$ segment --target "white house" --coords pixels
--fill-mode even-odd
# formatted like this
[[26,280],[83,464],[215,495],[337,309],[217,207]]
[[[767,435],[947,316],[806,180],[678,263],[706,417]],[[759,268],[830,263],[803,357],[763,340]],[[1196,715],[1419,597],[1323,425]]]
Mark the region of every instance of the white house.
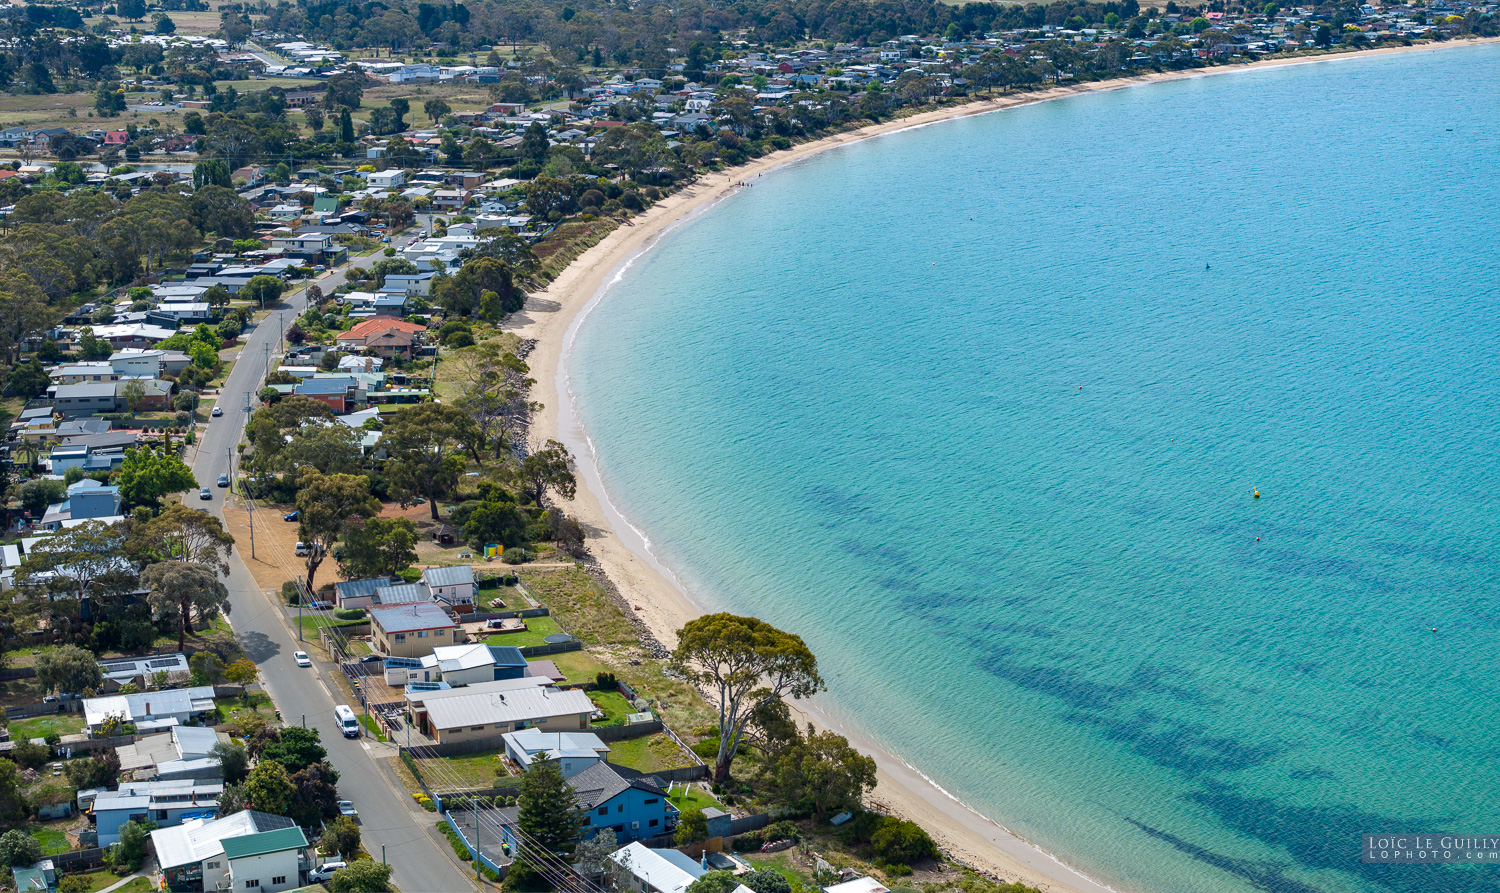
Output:
[[368,186],[372,188],[395,188],[405,184],[405,171],[398,169],[369,173],[367,180]]
[[430,567],[423,570],[421,578],[432,599],[455,607],[473,605],[476,583],[472,566],[468,565],[446,567]]
[[86,722],[91,733],[97,734],[109,716],[116,716],[125,722],[134,724],[139,732],[166,730],[174,726],[185,724],[194,716],[214,709],[212,685],[191,688],[83,699],[83,705]]
[[300,887],[300,871],[308,867],[307,839],[291,819],[251,810],[212,820],[194,819],[177,826],[153,831],[151,837],[163,882],[172,890],[247,890],[275,893]]
[[596,763],[603,761],[610,748],[595,734],[588,732],[545,732],[531,727],[502,735],[507,756],[523,769],[529,767],[532,760],[539,754],[545,753],[549,759],[558,764],[563,776],[568,778]]
[[[637,841],[624,846],[609,856],[629,877],[627,889],[635,893],[682,893],[695,881],[709,870],[691,857],[674,849],[651,849]],[[748,888],[741,884],[732,893],[748,893]]]

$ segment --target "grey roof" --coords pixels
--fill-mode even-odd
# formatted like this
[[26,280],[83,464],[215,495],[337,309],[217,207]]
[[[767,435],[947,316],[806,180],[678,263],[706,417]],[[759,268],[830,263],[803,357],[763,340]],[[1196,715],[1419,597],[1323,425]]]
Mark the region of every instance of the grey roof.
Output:
[[627,779],[620,775],[611,764],[601,762],[592,765],[574,775],[568,782],[574,790],[579,808],[585,810],[593,809],[632,787],[661,796],[665,794],[650,777]]
[[455,627],[454,621],[442,608],[428,602],[375,608],[372,612],[372,620],[388,633],[404,632]]
[[300,395],[343,395],[356,384],[353,378],[341,377],[342,378],[325,379],[313,378],[305,379],[295,387],[294,392]]
[[86,382],[82,383],[57,385],[53,395],[58,399],[77,399],[81,398],[114,397],[116,393],[116,382]]
[[585,692],[576,689],[564,691],[537,687],[512,689],[507,691],[470,693],[467,688],[431,693],[422,700],[431,722],[439,730],[473,726],[522,722],[539,722],[554,717],[589,714],[595,708]]
[[107,431],[100,433],[75,435],[66,437],[64,443],[70,446],[84,446],[94,449],[106,449],[114,447],[130,447],[136,445],[139,438],[138,432],[127,430],[120,431]]
[[471,585],[476,582],[471,564],[446,567],[428,567],[422,573],[423,578],[429,586],[446,586]]
[[347,581],[334,584],[339,599],[345,599],[371,596],[381,587],[390,585],[390,578],[377,578]]
[[[109,433],[111,428],[111,422],[107,420],[94,418],[80,418],[61,422],[56,427],[56,434],[60,437],[75,437]],[[131,436],[135,436],[135,432],[131,431]]]
[[425,589],[419,584],[398,583],[400,584],[388,585],[377,588],[374,594],[374,604],[382,606],[409,604],[429,601],[429,596]]
[[194,821],[178,826],[152,831],[151,839],[156,851],[160,867],[168,868],[197,864],[207,858],[224,853],[222,840],[295,826],[292,819],[252,810],[248,810],[210,821]]

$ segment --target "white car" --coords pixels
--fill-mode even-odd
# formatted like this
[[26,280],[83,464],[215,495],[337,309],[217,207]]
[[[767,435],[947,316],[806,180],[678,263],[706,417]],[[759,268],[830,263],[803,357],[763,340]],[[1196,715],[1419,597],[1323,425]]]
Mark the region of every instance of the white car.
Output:
[[337,804],[340,814],[343,816],[356,819],[358,818],[358,813],[352,801],[344,800],[339,800]]
[[347,864],[343,861],[326,862],[313,871],[309,872],[308,878],[309,882],[319,883],[331,879],[334,873],[340,869],[347,867]]
[[306,668],[313,666],[308,653],[301,651],[296,651],[293,656],[296,664],[300,667]]

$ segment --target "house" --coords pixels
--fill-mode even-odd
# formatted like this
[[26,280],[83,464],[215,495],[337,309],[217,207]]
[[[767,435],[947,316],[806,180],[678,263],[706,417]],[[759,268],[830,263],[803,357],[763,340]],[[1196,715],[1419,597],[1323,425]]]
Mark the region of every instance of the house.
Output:
[[[632,842],[608,856],[628,879],[622,886],[629,893],[680,893],[711,869],[686,854],[674,849],[651,849],[638,842]],[[732,893],[743,893],[747,888],[740,884]]]
[[88,362],[82,363],[61,364],[48,371],[53,382],[59,384],[73,384],[91,382],[105,382],[117,380],[119,375],[108,362]]
[[871,877],[866,876],[845,882],[824,887],[824,893],[890,893],[889,889]]
[[510,646],[491,646],[481,643],[454,645],[435,648],[433,653],[421,658],[422,668],[428,672],[421,681],[443,681],[456,688],[473,684],[526,677],[527,662],[518,648]]
[[452,644],[461,629],[443,609],[429,602],[375,608],[370,612],[374,649],[386,655],[402,657],[421,657],[432,653],[433,648]]
[[677,825],[680,812],[669,801],[661,787],[648,776],[627,777],[620,769],[604,762],[598,762],[574,775],[568,782],[574,790],[578,808],[589,819],[581,836],[588,838],[600,833],[613,834],[617,844],[671,833]]
[[358,608],[371,608],[376,590],[391,585],[394,581],[390,578],[378,578],[346,581],[335,584],[336,606],[341,609]]
[[131,820],[150,821],[162,828],[174,826],[193,818],[214,818],[217,814],[217,802],[225,786],[220,782],[201,784],[190,780],[170,781],[123,782],[118,790],[99,792],[94,799],[91,812],[95,815],[99,846],[109,846],[120,842],[120,828]]
[[[65,443],[54,446],[48,458],[51,474],[62,475],[72,467],[81,467],[86,474],[96,471],[111,471],[123,464],[126,446],[95,447],[87,443]],[[129,437],[132,446],[136,438],[132,433]]]
[[53,893],[57,888],[57,876],[53,859],[43,859],[29,867],[16,867],[12,869],[13,879],[17,893]]
[[272,238],[272,250],[288,256],[315,260],[320,259],[333,248],[333,235],[324,233],[301,232],[293,235]]
[[419,334],[426,331],[426,326],[398,319],[379,317],[360,321],[350,329],[335,336],[336,345],[339,350],[351,352],[366,352],[389,359],[394,358],[410,358],[414,356]]
[[476,585],[472,565],[460,565],[448,567],[430,567],[423,570],[421,580],[428,590],[430,597],[460,611],[472,610]]
[[210,321],[212,317],[212,308],[208,303],[184,301],[161,302],[149,312],[155,316],[173,319],[178,323],[189,322],[193,323]]
[[55,385],[48,388],[47,394],[53,401],[55,409],[66,417],[73,417],[116,412],[119,404],[116,394],[117,381],[103,381],[75,384]]
[[367,183],[370,188],[383,188],[392,189],[405,184],[405,171],[398,169],[392,170],[370,173],[367,179]]
[[92,479],[83,479],[67,487],[68,498],[62,502],[51,505],[47,508],[41,522],[44,527],[54,531],[62,529],[65,522],[93,519],[104,521],[118,518],[122,502],[119,489],[115,486],[106,486]]
[[166,673],[168,681],[177,682],[186,681],[191,672],[186,655],[181,653],[168,654],[111,660],[99,662],[106,690],[113,691],[128,683],[135,683],[141,688],[146,688],[157,673]]
[[144,347],[154,345],[176,334],[176,330],[145,323],[127,323],[125,324],[99,325],[93,327],[93,334],[98,338],[105,341],[115,348],[136,347]]
[[604,761],[610,748],[591,732],[544,732],[533,727],[509,733],[502,736],[507,757],[523,769],[528,768],[536,755],[543,754],[558,765],[564,777],[569,778],[596,763]]
[[424,273],[408,274],[387,274],[382,289],[387,291],[398,290],[410,296],[416,296],[427,297],[430,293],[430,285],[435,274],[429,271]]
[[204,893],[208,891],[248,890],[275,893],[300,887],[301,871],[308,867],[307,840],[291,819],[248,809],[219,819],[184,821],[181,825],[152,831],[151,841],[159,867],[161,887],[174,893]]
[[427,63],[419,63],[401,66],[387,75],[389,82],[397,84],[423,80],[438,80],[440,76],[440,70],[434,65]]
[[229,743],[231,739],[227,734],[207,727],[175,726],[163,734],[140,737],[134,742],[117,748],[122,773],[128,773],[134,780],[186,780],[207,783],[222,780],[222,768],[219,760],[212,755],[213,748],[220,743]]
[[525,677],[450,690],[407,695],[413,723],[440,743],[465,743],[480,749],[503,747],[503,735],[519,728],[538,727],[545,731],[585,731],[594,707],[586,693],[579,690],[558,690],[542,677]]
[[337,415],[349,412],[358,398],[358,383],[354,377],[341,377],[339,378],[308,378],[295,385],[292,392],[296,395],[308,397],[328,405]]
[[169,408],[172,384],[167,381],[153,378],[151,379],[135,379],[115,381],[113,385],[118,404],[121,408],[133,411],[161,411]]
[[106,721],[112,716],[136,726],[137,733],[166,730],[176,725],[185,725],[196,716],[214,710],[212,685],[182,689],[155,691],[84,699],[82,703],[87,725],[91,734],[97,735]]
[[451,211],[460,209],[468,203],[469,193],[465,190],[458,190],[436,190],[432,197],[432,205],[434,209]]

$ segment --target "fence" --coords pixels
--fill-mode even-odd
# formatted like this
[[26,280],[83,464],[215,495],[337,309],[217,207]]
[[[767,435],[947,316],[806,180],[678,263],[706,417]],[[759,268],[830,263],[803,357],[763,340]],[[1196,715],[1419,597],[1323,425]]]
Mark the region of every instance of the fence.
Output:
[[646,722],[616,726],[596,727],[588,730],[599,737],[601,741],[608,743],[642,737],[664,730],[665,726],[659,719]]
[[550,609],[545,606],[515,610],[509,610],[494,612],[475,611],[465,617],[469,623],[497,619],[531,618],[535,617],[550,616]]
[[26,678],[31,678],[37,675],[34,667],[18,667],[0,670],[0,681],[7,681]]
[[767,827],[771,822],[770,815],[763,813],[753,815],[731,818],[729,836],[734,836]]
[[521,647],[520,651],[523,657],[538,657],[553,654],[582,650],[582,644],[578,639],[574,638],[567,642]]
[[700,766],[706,765],[700,756],[688,745],[669,727],[664,726],[663,729],[684,752],[696,763]]
[[463,827],[445,810],[443,814],[445,820],[457,835],[473,858],[477,859],[481,865],[503,879],[505,871],[505,866],[497,863],[465,835]]
[[701,765],[683,767],[674,769],[655,771],[647,774],[668,783],[687,783],[706,779],[709,775],[707,768]]
[[96,847],[88,849],[65,852],[45,857],[52,861],[59,872],[79,872],[92,870],[104,864],[104,849]]
[[38,703],[19,705],[5,708],[5,716],[8,720],[55,714],[74,712],[82,712],[82,699],[74,699],[49,703]]

